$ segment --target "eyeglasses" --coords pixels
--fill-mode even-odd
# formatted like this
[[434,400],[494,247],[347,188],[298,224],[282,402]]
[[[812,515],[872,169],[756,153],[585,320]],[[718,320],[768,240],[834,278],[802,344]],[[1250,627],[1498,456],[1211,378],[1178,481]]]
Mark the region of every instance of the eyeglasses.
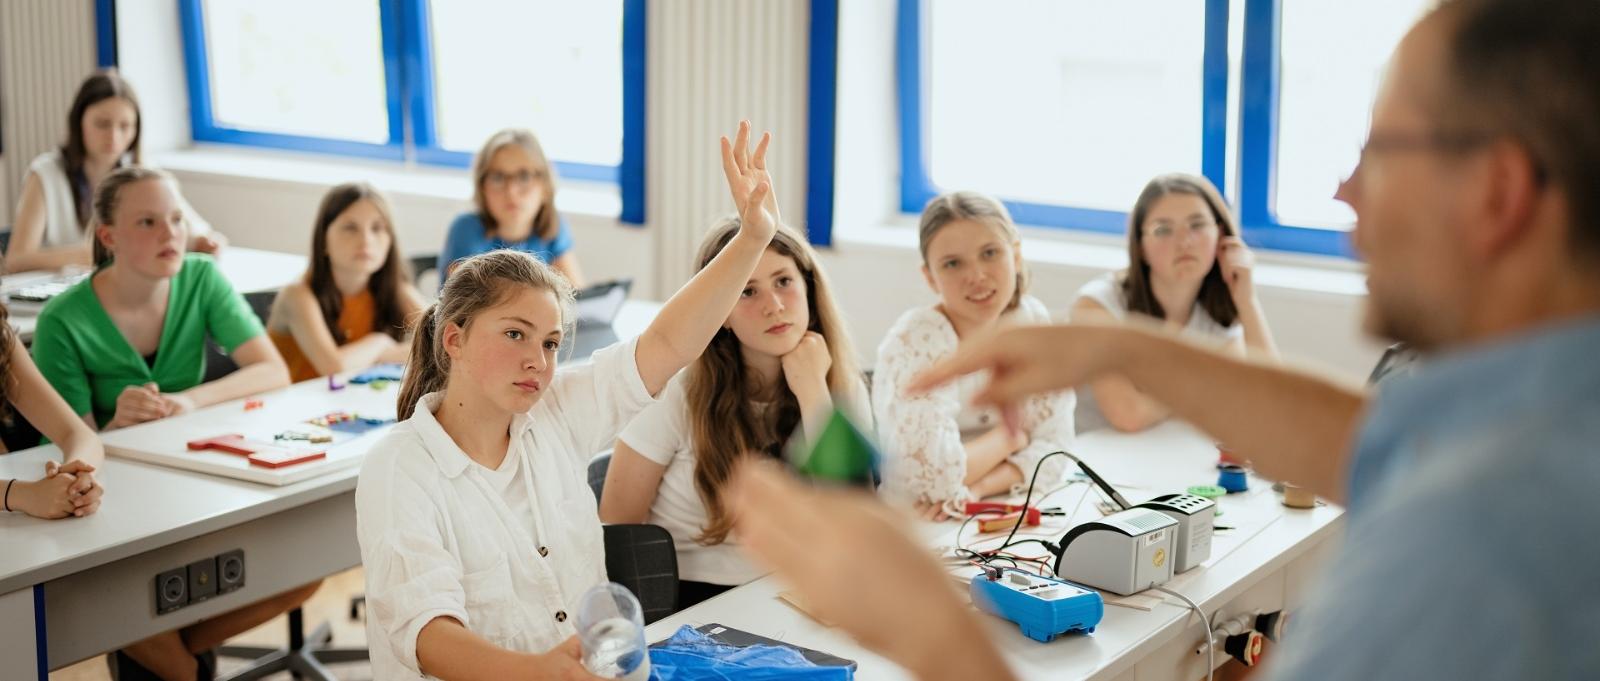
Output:
[[[1145,238],[1160,240],[1167,240],[1176,237],[1179,231],[1177,226],[1169,224],[1161,224],[1145,231]],[[1213,221],[1189,223],[1186,227],[1188,234],[1198,236],[1208,234],[1218,230],[1218,224]]]
[[1354,178],[1362,167],[1370,163],[1373,157],[1386,153],[1427,152],[1458,155],[1473,151],[1491,142],[1497,135],[1486,131],[1379,131],[1373,130],[1360,148],[1357,163],[1346,179]]
[[1423,151],[1450,154],[1460,154],[1473,151],[1495,139],[1497,135],[1484,131],[1433,131],[1427,132],[1373,131],[1361,148],[1359,159],[1363,164],[1375,154]]
[[[1453,155],[1462,155],[1478,150],[1499,138],[1504,134],[1483,130],[1435,131],[1423,132],[1373,131],[1361,148],[1356,166],[1340,184],[1347,182],[1356,177],[1364,165],[1368,164],[1374,156],[1387,153],[1424,152]],[[1534,158],[1535,180],[1542,185],[1547,177],[1545,166],[1539,159]]]
[[497,189],[503,189],[509,185],[514,184],[520,187],[529,186],[533,180],[544,178],[544,172],[524,170],[513,173],[505,173],[498,171],[491,171],[485,175],[484,181],[487,186]]

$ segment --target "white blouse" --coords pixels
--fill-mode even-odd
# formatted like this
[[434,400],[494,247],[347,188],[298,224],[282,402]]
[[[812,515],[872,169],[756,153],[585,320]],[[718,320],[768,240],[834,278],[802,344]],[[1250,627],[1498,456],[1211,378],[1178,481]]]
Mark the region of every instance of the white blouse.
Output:
[[527,413],[513,418],[506,466],[524,511],[516,513],[494,472],[470,460],[433,417],[442,393],[424,395],[413,415],[378,442],[364,461],[357,488],[358,534],[366,577],[367,631],[374,679],[422,678],[416,655],[417,636],[425,625],[436,617],[456,617],[471,631],[506,649],[542,654],[576,632],[571,620],[579,597],[590,587],[606,581],[603,540],[596,501],[586,481],[586,467],[592,455],[609,447],[617,432],[651,400],[635,362],[635,340],[596,351],[592,363],[558,371],[544,398]]
[[[964,442],[1002,424],[995,410],[973,408],[970,399],[988,383],[987,373],[971,374],[922,396],[906,397],[905,390],[915,376],[955,351],[960,341],[947,317],[934,306],[914,308],[900,317],[879,346],[871,394],[879,436],[885,452],[883,494],[901,503],[964,500],[971,496],[964,483],[966,461]],[[1020,469],[1025,480],[1033,474],[1036,465],[1048,453],[1069,448],[1073,440],[1075,394],[1070,390],[1029,398],[1022,407],[1023,429],[1031,436],[1029,445],[1006,459]],[[1017,309],[1001,317],[1001,324],[1049,324],[1051,317],[1041,301],[1025,295]],[[1055,457],[1039,469],[1039,485],[1054,485],[1065,471],[1065,457]]]
[[[1113,272],[1092,280],[1079,289],[1074,300],[1091,299],[1104,308],[1117,320],[1125,320],[1130,313],[1120,282],[1122,274]],[[1243,326],[1238,323],[1225,327],[1212,318],[1197,300],[1182,333],[1194,340],[1216,339],[1229,341],[1243,338]]]
[[[1179,333],[1186,338],[1203,344],[1243,342],[1243,326],[1237,322],[1225,328],[1212,317],[1197,300],[1192,309],[1187,323]],[[1075,301],[1087,299],[1097,303],[1111,314],[1116,320],[1123,321],[1131,314],[1120,283],[1122,274],[1118,272],[1112,272],[1092,280],[1079,289],[1075,297]],[[1075,415],[1078,432],[1086,432],[1107,428],[1111,425],[1099,407],[1093,392],[1087,390],[1079,397]]]
[[[666,468],[651,506],[649,523],[666,528],[673,536],[681,579],[720,585],[740,585],[766,574],[741,554],[736,537],[731,534],[720,544],[702,545],[696,541],[710,521],[694,477],[696,463],[683,373],[678,374],[662,392],[659,400],[642,411],[617,437],[646,459]],[[865,432],[871,432],[869,404],[865,384],[856,380],[852,394],[839,397],[838,406]]]
[[[61,151],[57,149],[38,155],[30,164],[28,172],[39,179],[45,205],[45,226],[40,244],[40,248],[53,248],[78,244],[89,238],[89,230],[78,220],[69,179],[66,173],[64,160]],[[178,192],[178,198],[191,236],[211,232],[211,227]]]

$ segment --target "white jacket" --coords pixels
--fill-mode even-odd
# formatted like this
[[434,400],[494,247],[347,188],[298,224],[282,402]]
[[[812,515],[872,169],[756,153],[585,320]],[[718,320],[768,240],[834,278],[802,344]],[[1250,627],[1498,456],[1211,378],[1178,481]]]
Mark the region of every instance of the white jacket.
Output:
[[578,598],[589,588],[605,581],[603,537],[595,498],[586,481],[586,466],[593,454],[609,447],[617,432],[651,401],[635,363],[635,340],[597,351],[590,364],[558,371],[546,395],[529,413],[514,418],[508,456],[517,456],[535,517],[539,547],[483,475],[484,469],[459,448],[433,417],[441,393],[424,395],[413,415],[378,442],[364,462],[357,487],[358,534],[366,577],[367,631],[374,679],[422,678],[416,655],[417,635],[435,617],[455,617],[473,632],[502,647],[531,654],[545,652],[576,632],[572,620]]

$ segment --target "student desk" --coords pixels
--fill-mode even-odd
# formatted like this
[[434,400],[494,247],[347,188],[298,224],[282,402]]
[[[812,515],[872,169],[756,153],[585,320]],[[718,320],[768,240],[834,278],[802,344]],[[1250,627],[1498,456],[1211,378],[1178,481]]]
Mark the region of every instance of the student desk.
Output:
[[[274,487],[108,456],[97,475],[107,490],[99,512],[87,518],[44,521],[14,513],[0,515],[0,680],[45,679],[47,670],[59,668],[158,633],[190,624],[359,565],[353,497],[360,467],[347,466],[307,480]],[[156,574],[237,548],[245,552],[245,585],[240,590],[202,601],[167,614],[156,615],[154,586]],[[54,446],[43,446],[0,457],[0,477],[34,479],[42,476],[44,461],[61,457]],[[628,302],[613,326],[624,339],[641,333],[660,308],[656,303]],[[215,428],[201,411],[163,421],[163,429],[207,437]],[[327,393],[326,379],[314,379],[268,395],[265,399],[292,400],[297,393]],[[224,409],[242,410],[242,400],[220,405]]]
[[[218,268],[240,293],[249,293],[278,290],[300,277],[305,271],[307,260],[305,256],[240,247],[229,246],[224,248],[217,258]],[[25,344],[31,342],[42,304],[11,301],[8,294],[16,289],[60,279],[59,272],[33,271],[0,276],[0,298],[9,308],[9,323]]]
[[[1338,531],[1342,509],[1328,504],[1307,511],[1283,508],[1267,482],[1251,477],[1252,491],[1220,499],[1218,525],[1250,526],[1249,536],[1228,538],[1229,531],[1217,534],[1211,562],[1176,576],[1167,586],[1194,599],[1208,613],[1226,619],[1243,612],[1269,612],[1300,605]],[[1150,591],[1164,600],[1147,611],[1111,605],[1116,596],[1108,594],[1104,618],[1092,636],[1068,635],[1045,645],[1023,636],[1016,623],[978,613],[1015,673],[1022,679],[1193,679],[1205,677],[1205,656],[1195,652],[1204,635],[1198,619],[1177,599]],[[662,641],[680,626],[716,623],[858,661],[858,680],[909,679],[902,667],[865,650],[840,631],[824,627],[777,597],[788,587],[770,575],[649,625],[647,640]],[[1216,448],[1195,430],[1183,424],[1169,422],[1137,436],[1098,431],[1080,436],[1072,449],[1134,503],[1162,494],[1216,481]],[[931,546],[952,546],[956,523],[929,523],[916,527]],[[1085,484],[1073,484],[1044,503],[1071,511],[1084,493]],[[1072,519],[1075,523],[1098,517],[1098,493],[1089,495]],[[865,564],[860,566],[861,580],[892,580],[893,572]],[[976,528],[970,525],[962,540],[969,545]],[[1215,657],[1219,664],[1228,658],[1219,648]],[[1263,660],[1274,657],[1270,647]]]

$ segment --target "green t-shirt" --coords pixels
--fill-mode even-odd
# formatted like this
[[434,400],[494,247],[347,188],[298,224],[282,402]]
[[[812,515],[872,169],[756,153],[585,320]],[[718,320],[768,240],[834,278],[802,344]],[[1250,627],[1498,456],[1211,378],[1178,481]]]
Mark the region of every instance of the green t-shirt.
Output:
[[179,272],[172,279],[165,318],[154,366],[149,366],[115,326],[94,291],[90,277],[50,300],[39,315],[32,348],[33,359],[44,376],[77,414],[93,412],[96,422],[103,427],[115,414],[117,398],[126,386],[156,383],[163,392],[179,392],[203,383],[207,335],[231,354],[238,346],[263,333],[262,325],[243,298],[220,273],[209,255],[187,254]]

